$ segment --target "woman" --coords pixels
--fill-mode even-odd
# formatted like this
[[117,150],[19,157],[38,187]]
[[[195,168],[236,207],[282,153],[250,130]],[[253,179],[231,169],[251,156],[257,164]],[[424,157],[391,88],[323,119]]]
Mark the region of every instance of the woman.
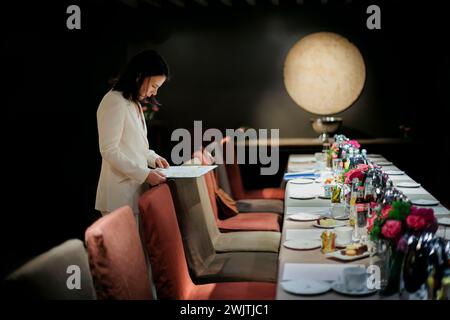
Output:
[[103,97],[97,112],[97,119],[100,151],[102,156],[102,163],[100,176],[98,184],[95,208],[104,215],[124,205],[129,205],[138,216],[138,200],[148,184],[154,186],[167,180],[162,173],[150,168],[165,168],[169,166],[168,162],[150,149],[147,137],[147,130],[143,112],[142,104],[154,100],[158,90],[162,86],[169,76],[168,66],[162,57],[152,50],[147,50],[134,57],[125,68],[112,89]]

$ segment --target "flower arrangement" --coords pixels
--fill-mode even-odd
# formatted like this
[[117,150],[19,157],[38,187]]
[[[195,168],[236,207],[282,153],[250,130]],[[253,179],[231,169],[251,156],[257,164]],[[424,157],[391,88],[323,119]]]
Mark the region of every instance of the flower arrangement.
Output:
[[155,97],[151,97],[147,99],[146,99],[142,102],[141,102],[145,120],[147,122],[151,121],[156,113],[160,110],[161,104],[157,101]]
[[427,208],[420,208],[413,206],[408,201],[393,201],[392,203],[376,210],[376,215],[368,218],[368,232],[371,240],[377,243],[378,256],[384,261],[385,265],[384,269],[386,273],[384,277],[387,281],[386,286],[381,290],[381,294],[388,295],[393,294],[399,290],[400,278],[402,262],[408,245],[407,240],[410,235],[414,235],[418,236],[424,232],[429,231],[435,233],[438,227],[436,218],[433,209]]
[[339,136],[337,137],[336,138],[336,142],[333,143],[330,147],[328,156],[332,159],[340,158],[342,155],[342,151],[347,150],[351,148],[356,149],[360,149],[361,146],[357,140],[350,140],[346,138],[343,136]]
[[359,181],[362,181],[364,178],[367,172],[370,168],[370,166],[365,164],[359,164],[357,167],[348,171],[344,174],[345,180],[345,184],[351,184],[354,178],[358,178]]
[[391,205],[387,205],[377,211],[376,215],[368,219],[368,230],[371,240],[376,241],[382,239],[387,240],[396,247],[399,243],[403,235],[410,234],[414,234],[418,235],[425,231],[429,231],[436,232],[438,225],[433,209],[429,208],[420,208],[413,206],[408,202],[398,201],[394,201]]

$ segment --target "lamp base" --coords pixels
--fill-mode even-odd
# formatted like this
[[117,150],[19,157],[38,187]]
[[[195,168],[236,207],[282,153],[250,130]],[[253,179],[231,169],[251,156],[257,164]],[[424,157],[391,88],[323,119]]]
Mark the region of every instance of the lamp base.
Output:
[[312,126],[315,132],[320,134],[319,139],[324,143],[330,142],[329,141],[330,135],[334,133],[339,129],[342,124],[343,120],[342,118],[334,117],[322,117],[320,118],[312,118],[311,121]]

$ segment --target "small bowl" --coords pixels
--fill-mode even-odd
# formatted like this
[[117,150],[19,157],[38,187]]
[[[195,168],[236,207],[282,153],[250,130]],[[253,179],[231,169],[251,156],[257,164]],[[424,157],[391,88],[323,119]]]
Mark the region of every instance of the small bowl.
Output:
[[328,141],[329,136],[334,133],[339,129],[343,122],[343,119],[339,117],[322,117],[318,118],[313,118],[311,119],[311,123],[313,128],[316,133],[320,134],[319,138],[323,141]]

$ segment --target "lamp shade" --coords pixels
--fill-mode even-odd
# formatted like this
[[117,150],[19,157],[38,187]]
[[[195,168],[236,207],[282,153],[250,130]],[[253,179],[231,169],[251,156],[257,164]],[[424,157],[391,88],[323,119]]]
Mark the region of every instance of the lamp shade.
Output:
[[319,32],[303,37],[291,48],[286,58],[284,66],[284,81],[288,94],[301,108],[311,113],[319,115],[332,115],[343,111],[351,106],[358,98],[364,86],[366,74],[364,60],[357,47],[344,37],[334,33],[326,32]]

